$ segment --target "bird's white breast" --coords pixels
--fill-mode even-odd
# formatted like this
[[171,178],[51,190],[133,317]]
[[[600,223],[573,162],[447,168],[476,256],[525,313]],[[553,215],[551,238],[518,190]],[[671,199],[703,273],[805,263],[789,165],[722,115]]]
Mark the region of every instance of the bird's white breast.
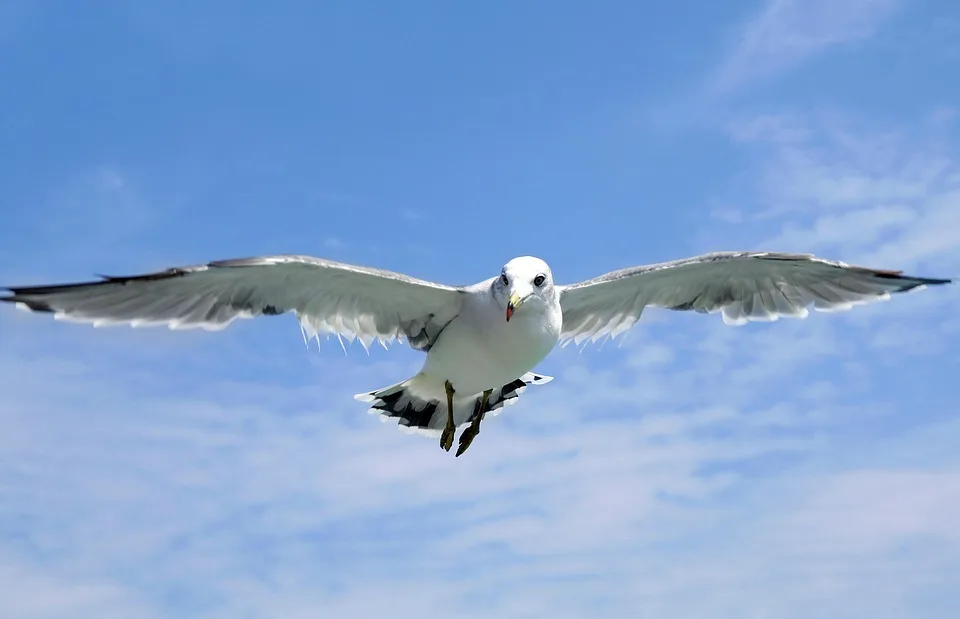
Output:
[[461,315],[449,324],[430,351],[424,369],[427,373],[450,381],[459,394],[478,393],[486,389],[497,388],[512,381],[532,369],[551,351],[558,341],[562,322],[559,304],[549,304],[541,299],[531,300],[519,308],[508,323],[503,310],[481,297],[465,303]]

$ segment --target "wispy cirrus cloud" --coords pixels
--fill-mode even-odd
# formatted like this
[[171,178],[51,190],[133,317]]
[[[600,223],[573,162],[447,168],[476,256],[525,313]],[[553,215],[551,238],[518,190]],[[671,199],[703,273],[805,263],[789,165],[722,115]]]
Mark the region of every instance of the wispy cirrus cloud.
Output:
[[835,48],[867,39],[876,33],[885,21],[895,14],[902,4],[899,0],[768,0],[757,14],[740,27],[720,65],[710,79],[708,89],[715,94],[723,94],[790,70]]
[[[362,356],[303,350],[293,319],[262,320],[215,334],[119,329],[97,330],[13,312],[0,315],[0,460],[0,527],[0,598],[21,617],[58,617],[65,611],[53,598],[102,617],[206,616],[410,616],[582,616],[604,609],[611,615],[750,616],[897,616],[915,607],[908,600],[924,597],[931,617],[951,617],[951,592],[960,574],[960,543],[949,524],[960,517],[960,461],[951,447],[960,437],[941,355],[960,338],[960,326],[948,310],[957,299],[956,288],[913,295],[843,314],[732,329],[715,317],[650,310],[622,347],[557,351],[544,369],[558,380],[525,394],[520,404],[489,422],[466,458],[454,459],[426,439],[408,436],[364,413],[350,395],[415,372],[417,356],[402,349]],[[797,113],[786,119],[770,113],[747,130],[731,129],[743,148],[758,149],[759,169],[739,227],[752,236],[842,257],[912,235],[932,204],[920,199],[904,206],[872,207],[878,188],[839,201],[823,188],[823,206],[811,212],[802,176],[844,170],[871,177],[882,187],[915,186],[920,198],[937,192],[917,162],[946,160],[946,151],[901,129],[857,130]],[[831,165],[781,166],[777,158],[788,150]],[[888,397],[890,381],[913,386],[910,407]],[[887,135],[889,150],[875,149],[868,142],[877,134]],[[949,264],[949,255],[925,253],[930,264]],[[765,208],[773,190],[783,209]]]
[[[0,356],[0,421],[9,429],[0,444],[6,467],[0,475],[1,562],[13,575],[0,588],[23,617],[59,616],[42,592],[73,582],[76,607],[96,610],[99,616],[272,616],[280,609],[294,617],[318,611],[356,617],[389,610],[399,617],[445,612],[460,617],[532,613],[574,617],[605,604],[611,609],[716,617],[717,609],[754,608],[789,617],[799,608],[845,609],[838,616],[895,605],[903,594],[943,595],[960,572],[947,551],[960,543],[943,524],[960,514],[960,498],[953,491],[960,463],[950,451],[933,452],[895,467],[872,455],[920,448],[929,432],[960,437],[947,409],[923,417],[897,436],[861,432],[884,418],[904,415],[874,388],[889,371],[860,361],[877,332],[899,329],[923,314],[931,329],[945,318],[937,307],[922,306],[907,315],[883,315],[868,327],[849,314],[736,329],[712,318],[655,311],[623,348],[563,350],[550,362],[557,380],[490,422],[467,458],[452,459],[427,439],[407,436],[363,413],[349,395],[412,370],[384,352],[367,361],[302,350],[292,321],[284,339],[230,364],[209,363],[244,344],[240,328],[211,336],[201,350],[188,334],[57,325],[31,316],[12,331],[9,314],[0,317],[5,346]],[[909,485],[916,509],[892,510],[857,542],[845,534],[870,514],[861,507]],[[171,346],[144,359],[123,350],[155,332]],[[938,553],[919,550],[906,562],[896,558],[899,547],[918,536],[937,542]],[[204,377],[162,370],[193,356]],[[930,372],[930,350],[915,352],[915,373]],[[78,340],[64,348],[54,330],[71,329]],[[810,578],[829,567],[831,578],[811,590]],[[846,451],[851,462],[838,464],[835,454]],[[937,406],[920,393],[917,406]]]
[[[852,115],[833,111],[767,113],[735,120],[726,127],[731,138],[755,158],[756,168],[741,189],[748,196],[741,202],[753,205],[735,213],[734,219],[760,229],[780,228],[761,246],[792,251],[813,251],[837,254],[848,261],[911,268],[934,263],[942,269],[960,269],[960,155],[949,138],[957,131],[953,117],[939,107],[913,122],[900,125],[869,118],[853,119]],[[718,216],[729,219],[731,214],[722,211]]]
[[[585,617],[905,617],[953,618],[960,571],[960,463],[952,362],[960,345],[959,286],[906,295],[849,313],[732,328],[713,316],[650,310],[621,347],[559,350],[540,367],[558,380],[526,393],[518,405],[489,420],[467,457],[457,459],[364,413],[351,395],[415,373],[422,358],[404,348],[343,356],[334,341],[320,352],[304,349],[292,317],[242,322],[220,333],[88,328],[0,310],[0,614],[26,619],[76,616],[131,619],[163,617]],[[880,122],[865,112],[746,111],[726,127],[743,173],[725,197],[734,226],[706,220],[697,201],[678,213],[688,224],[605,213],[619,225],[676,231],[667,248],[678,253],[762,246],[948,276],[956,263],[954,112],[939,106],[927,118]],[[49,213],[17,209],[17,226],[29,218],[35,246],[0,265],[6,281],[45,281],[42,270],[113,259],[136,270],[144,258],[118,259],[118,239],[141,239],[167,213],[125,167],[91,167],[52,195]],[[875,33],[898,7],[890,2],[801,3],[770,1],[744,29],[717,71],[719,92],[734,92]],[[321,247],[363,250],[363,261],[394,269],[404,249],[385,244],[375,253],[354,226],[324,227],[330,209],[393,224],[420,217],[399,207],[367,205],[350,194],[319,193],[307,220],[281,203],[242,222],[240,207],[223,198],[198,204],[214,223],[189,251],[220,253],[217,238],[248,229],[242,247],[276,224],[270,243],[292,242],[280,221],[293,216]],[[598,234],[580,236],[576,260],[602,269],[608,239]],[[477,228],[440,199],[417,206],[418,212],[444,213],[437,226]],[[716,153],[693,149],[686,160],[690,179],[710,173]],[[498,216],[473,245],[496,249],[500,231],[516,222]],[[464,98],[448,110],[471,109],[471,127],[486,118]],[[371,136],[370,154],[402,135]],[[326,89],[308,115],[340,117],[322,106]],[[554,214],[582,227],[584,211]],[[222,48],[223,40],[203,36],[204,49]],[[437,155],[418,181],[431,184]],[[349,104],[375,113],[369,96]],[[459,270],[474,268],[458,246]],[[270,133],[274,117],[253,126]],[[319,136],[298,125],[291,135]],[[63,223],[43,226],[62,209]],[[361,178],[374,177],[364,157]]]

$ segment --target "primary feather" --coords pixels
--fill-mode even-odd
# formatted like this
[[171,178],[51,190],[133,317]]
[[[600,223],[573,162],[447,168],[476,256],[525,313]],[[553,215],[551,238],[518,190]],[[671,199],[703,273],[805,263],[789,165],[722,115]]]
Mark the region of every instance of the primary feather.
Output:
[[307,336],[315,337],[333,334],[350,340],[359,339],[365,348],[376,339],[384,343],[403,338],[415,349],[427,351],[441,330],[459,312],[462,290],[389,271],[356,266],[305,256],[281,255],[227,260],[128,277],[104,277],[99,281],[60,285],[10,288],[12,296],[3,298],[34,311],[51,312],[58,318],[95,324],[166,325],[173,329],[193,328],[222,329],[236,319],[294,312]]
[[951,280],[907,276],[899,272],[858,267],[809,255],[767,252],[717,252],[675,261],[629,268],[611,272],[589,280],[560,288],[560,300],[563,313],[562,343],[592,341],[608,336],[616,336],[632,327],[647,306],[705,313],[721,312],[724,323],[738,325],[751,321],[772,321],[782,316],[802,318],[807,316],[809,305],[820,311],[844,310],[856,305],[888,298],[891,293],[903,292],[931,284],[944,284]]

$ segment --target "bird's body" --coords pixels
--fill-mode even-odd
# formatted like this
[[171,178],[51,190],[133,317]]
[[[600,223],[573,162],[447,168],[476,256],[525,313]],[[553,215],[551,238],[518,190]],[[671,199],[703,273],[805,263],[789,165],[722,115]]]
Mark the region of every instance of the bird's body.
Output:
[[[486,302],[492,282],[487,281],[477,286],[476,293],[466,296],[461,312],[444,330],[428,353],[422,372],[429,376],[451,381],[459,392],[477,394],[486,389],[497,387],[517,379],[538,365],[558,343],[562,324],[562,314],[558,299],[554,297],[529,302],[508,321],[504,320],[505,308]],[[463,342],[475,343],[466,351]]]
[[479,431],[484,416],[514,402],[527,385],[547,383],[551,378],[531,372],[558,343],[594,341],[617,336],[633,326],[647,306],[704,313],[719,312],[728,325],[806,316],[808,307],[829,311],[888,298],[893,294],[952,281],[910,276],[897,272],[857,267],[804,254],[764,252],[721,252],[665,263],[623,269],[569,286],[555,285],[549,265],[530,256],[511,259],[497,276],[469,286],[452,287],[395,273],[304,256],[271,256],[221,261],[130,277],[106,277],[100,282],[11,288],[12,295],[0,299],[71,321],[140,326],[165,324],[172,328],[223,328],[235,319],[295,312],[305,336],[335,335],[339,338],[359,339],[365,348],[375,341],[406,340],[412,348],[427,353],[420,373],[402,382],[355,397],[371,404],[371,411],[417,432],[440,436],[441,446],[449,451],[456,428],[469,424],[462,434],[457,455],[463,454]]
[[[531,294],[522,311],[505,320],[508,303],[499,304],[495,293],[496,279],[491,279],[466,287],[459,312],[444,328],[428,351],[421,371],[407,381],[376,391],[357,395],[357,399],[374,403],[374,410],[388,418],[399,417],[402,424],[428,435],[440,434],[447,421],[446,384],[455,388],[453,418],[454,428],[472,422],[480,412],[479,404],[485,391],[491,390],[484,412],[495,412],[514,401],[528,384],[545,384],[551,378],[529,372],[549,354],[559,340],[562,324],[562,315],[558,295],[553,293],[540,296]],[[528,257],[526,264],[538,273],[549,273],[549,267],[541,261]],[[509,273],[510,262],[503,273]]]

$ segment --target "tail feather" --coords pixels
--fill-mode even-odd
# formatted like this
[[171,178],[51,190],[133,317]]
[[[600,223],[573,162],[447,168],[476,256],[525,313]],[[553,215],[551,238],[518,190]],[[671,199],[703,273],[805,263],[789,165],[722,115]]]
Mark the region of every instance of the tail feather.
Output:
[[[526,389],[530,384],[539,385],[543,385],[553,380],[553,377],[541,375],[533,373],[526,373],[526,374],[494,391],[489,400],[486,414],[492,416],[500,414],[505,407],[516,403],[519,397]],[[476,403],[476,409],[468,420],[469,422],[480,412],[479,407],[481,400],[478,396]]]
[[[355,395],[355,399],[372,404],[368,412],[380,415],[383,422],[395,419],[402,430],[433,437],[439,436],[446,424],[447,414],[446,398],[441,385],[431,385],[429,379],[420,373],[411,379],[374,391]],[[493,416],[500,414],[505,406],[513,405],[530,384],[541,385],[551,381],[552,377],[537,374],[530,372],[493,391],[488,401],[486,415]],[[454,401],[454,422],[458,428],[468,424],[480,413],[481,394],[475,394],[465,398],[458,395]]]

